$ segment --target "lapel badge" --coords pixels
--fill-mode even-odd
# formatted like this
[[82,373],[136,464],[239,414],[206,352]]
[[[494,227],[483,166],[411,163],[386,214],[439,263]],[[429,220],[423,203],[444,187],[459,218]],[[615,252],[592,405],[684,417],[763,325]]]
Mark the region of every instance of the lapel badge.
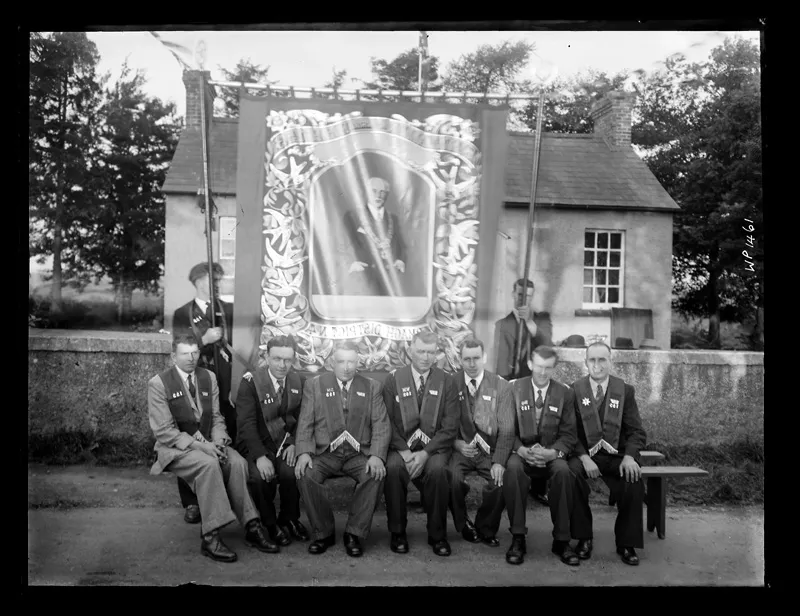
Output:
[[360,391],[356,391],[356,394],[361,397],[365,397],[366,396],[365,392]]
[[435,396],[438,395],[438,390],[429,390],[429,392],[428,393]]
[[201,395],[207,397],[208,397],[209,393],[206,391],[201,391]]
[[399,402],[399,395],[395,395],[395,400],[398,404]]
[[482,395],[482,396],[485,401],[491,401],[491,399],[492,399],[490,395],[484,395],[486,394]]
[[459,400],[462,401],[464,400],[464,395],[463,391],[459,391]]
[[337,395],[336,394],[333,388],[327,388],[325,394],[326,397],[334,397]]
[[588,407],[590,403],[590,402],[589,398],[586,398],[586,397],[582,399],[582,403],[583,405]]
[[299,394],[300,393],[298,389],[296,389],[292,388],[291,390],[290,388],[291,393],[295,394]]
[[558,413],[558,407],[556,406],[549,406],[549,408],[551,412]]
[[614,399],[610,399],[610,407],[613,409],[618,409],[619,407],[619,400]]
[[523,400],[521,403],[521,409],[522,411],[526,411],[529,410],[529,401],[527,400]]
[[407,397],[411,396],[411,388],[409,387],[403,387],[402,389],[402,393],[403,397]]

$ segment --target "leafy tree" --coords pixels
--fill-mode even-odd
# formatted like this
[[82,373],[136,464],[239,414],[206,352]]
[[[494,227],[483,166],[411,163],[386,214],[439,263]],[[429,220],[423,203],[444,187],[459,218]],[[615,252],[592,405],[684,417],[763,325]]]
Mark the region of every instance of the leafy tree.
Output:
[[[264,67],[258,64],[253,64],[249,58],[239,60],[233,70],[229,70],[220,66],[219,68],[224,75],[224,80],[247,83],[257,83],[267,85],[273,85],[277,83],[268,79],[270,66]],[[220,111],[223,117],[239,118],[239,91],[231,88],[220,88],[216,91],[221,102]],[[277,96],[280,93],[272,93]]]
[[99,120],[98,110],[101,103],[101,82],[96,73],[99,56],[95,44],[88,40],[85,33],[57,32],[47,34],[33,33],[30,40],[29,111],[29,169],[30,255],[39,257],[41,263],[49,254],[53,257],[51,311],[56,314],[61,312],[63,279],[81,279],[80,255],[82,232],[75,223],[86,209],[93,206],[97,167],[95,146]]
[[[332,88],[341,89],[345,82],[347,75],[347,70],[342,70],[338,71],[333,66],[331,79],[324,84],[323,85],[324,88]],[[334,94],[319,93],[315,96],[325,99],[334,99]]]
[[164,104],[160,99],[148,97],[143,90],[145,79],[141,72],[133,73],[124,63],[119,80],[107,91],[102,113],[103,123],[100,138],[102,154],[96,206],[80,220],[83,237],[82,258],[87,272],[91,272],[97,281],[104,277],[110,278],[116,294],[119,323],[126,323],[129,319],[133,289],[155,292],[163,272],[164,250],[165,199],[160,189],[177,145],[179,127],[174,116],[174,104]]
[[[419,89],[419,53],[415,47],[400,54],[390,62],[382,59],[371,58],[371,68],[373,75],[373,80],[363,82],[366,89],[374,89],[415,91]],[[441,84],[435,82],[439,79],[438,66],[438,58],[430,55],[423,64],[425,87],[426,91],[437,91],[441,89]]]
[[483,44],[479,46],[476,51],[463,55],[457,60],[450,63],[445,71],[443,79],[443,90],[452,92],[509,93],[519,92],[526,83],[519,75],[527,65],[531,54],[536,46],[524,41],[513,42],[507,41],[498,45]]

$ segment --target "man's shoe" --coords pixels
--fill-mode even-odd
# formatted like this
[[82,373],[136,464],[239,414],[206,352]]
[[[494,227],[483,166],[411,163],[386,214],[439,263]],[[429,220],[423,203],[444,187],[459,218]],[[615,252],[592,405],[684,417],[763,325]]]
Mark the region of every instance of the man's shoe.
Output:
[[363,550],[358,537],[350,533],[344,533],[343,538],[346,551],[347,555],[353,557],[359,557],[363,554]]
[[580,564],[580,560],[577,555],[571,547],[568,541],[554,541],[552,547],[552,552],[558,555],[563,563],[572,566],[577,566]]
[[406,534],[405,532],[401,533],[391,533],[390,548],[393,552],[403,554],[408,553],[409,549],[409,546]]
[[245,537],[245,542],[248,546],[253,547],[265,553],[279,553],[279,547],[276,543],[269,539],[265,533],[263,527],[258,520],[253,520],[247,525]]
[[196,524],[201,522],[201,517],[199,505],[188,505],[185,510],[184,521],[189,524]]
[[617,553],[622,556],[622,560],[625,564],[633,566],[637,566],[639,563],[639,558],[635,551],[635,549],[631,547],[617,547]]
[[578,541],[575,551],[576,554],[580,560],[586,560],[590,558],[592,553],[593,548],[593,544],[592,539],[584,539]]
[[285,525],[281,526],[282,530],[293,538],[304,542],[309,540],[310,536],[307,530],[301,522],[298,520],[296,521],[290,521]]
[[479,540],[483,543],[491,547],[499,547],[500,541],[494,536],[486,536],[479,533]]
[[506,560],[509,564],[518,565],[524,563],[524,556],[526,553],[526,542],[525,535],[512,535],[512,542],[510,547],[506,554]]
[[432,546],[434,554],[441,556],[447,556],[451,555],[451,548],[447,540],[443,539],[438,541],[428,538],[428,542],[430,546]]
[[545,506],[549,507],[549,498],[546,492],[541,494],[535,494],[534,497],[539,503]]
[[472,522],[468,518],[461,532],[463,538],[467,541],[471,543],[477,543],[481,541],[480,535]]
[[220,562],[235,562],[238,556],[224,544],[217,530],[201,537],[201,553],[205,556]]
[[335,533],[327,537],[322,539],[316,540],[310,543],[308,548],[308,552],[316,555],[324,553],[327,549],[335,544]]
[[273,542],[280,546],[287,546],[291,544],[291,540],[288,532],[282,527],[271,525],[267,527],[268,535]]

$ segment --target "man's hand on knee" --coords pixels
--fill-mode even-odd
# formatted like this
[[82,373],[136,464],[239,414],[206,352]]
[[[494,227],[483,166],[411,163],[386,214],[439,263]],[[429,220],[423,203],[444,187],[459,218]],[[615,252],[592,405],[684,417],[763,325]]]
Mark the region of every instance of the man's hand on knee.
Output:
[[295,475],[298,480],[304,477],[307,468],[313,468],[313,463],[310,455],[306,453],[302,453],[297,459],[295,467]]

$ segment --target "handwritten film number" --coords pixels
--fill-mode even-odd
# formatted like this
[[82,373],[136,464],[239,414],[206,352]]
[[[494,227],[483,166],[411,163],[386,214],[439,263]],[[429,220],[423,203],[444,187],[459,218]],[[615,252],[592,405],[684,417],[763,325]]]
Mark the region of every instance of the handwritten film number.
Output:
[[[742,253],[745,258],[745,262],[746,266],[744,270],[754,272],[754,263],[752,259],[747,250],[743,250]],[[746,244],[749,248],[753,248],[754,244],[754,238],[751,234],[746,237]],[[747,222],[752,223],[747,227],[741,227],[749,233],[755,230],[751,219],[743,219]]]

